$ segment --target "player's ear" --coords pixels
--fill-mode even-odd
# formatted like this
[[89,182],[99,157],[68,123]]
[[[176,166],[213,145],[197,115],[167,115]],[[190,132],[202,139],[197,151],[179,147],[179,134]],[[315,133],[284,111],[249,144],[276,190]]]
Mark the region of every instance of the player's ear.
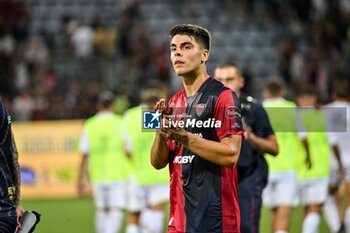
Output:
[[240,76],[239,82],[240,84],[240,88],[243,88],[245,84],[245,80],[243,76]]
[[208,61],[209,55],[209,50],[207,49],[203,49],[201,61],[201,63],[206,63]]

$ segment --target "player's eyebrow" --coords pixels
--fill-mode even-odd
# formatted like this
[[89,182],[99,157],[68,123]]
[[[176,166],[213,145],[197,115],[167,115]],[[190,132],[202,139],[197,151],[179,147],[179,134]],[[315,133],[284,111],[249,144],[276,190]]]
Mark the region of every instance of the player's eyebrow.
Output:
[[[190,42],[186,41],[187,42],[182,42],[180,45],[180,47],[183,47],[187,45],[194,45]],[[176,47],[176,45],[177,44],[173,43],[169,46],[172,47]]]

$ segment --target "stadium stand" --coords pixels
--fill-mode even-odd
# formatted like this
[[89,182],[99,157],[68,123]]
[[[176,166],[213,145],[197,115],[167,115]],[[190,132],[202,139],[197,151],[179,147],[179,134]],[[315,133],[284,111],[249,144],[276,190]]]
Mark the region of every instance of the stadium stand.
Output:
[[[94,112],[83,110],[79,113],[71,115],[66,109],[68,104],[65,97],[72,82],[79,81],[81,86],[75,104],[84,107],[84,99],[98,91],[87,92],[107,86],[119,93],[127,95],[131,100],[132,105],[137,104],[137,99],[132,95],[150,79],[158,79],[170,85],[174,76],[169,69],[168,50],[168,31],[171,26],[178,23],[192,23],[206,26],[212,33],[213,41],[209,66],[209,74],[217,64],[230,61],[240,64],[251,78],[249,92],[258,98],[265,78],[273,74],[281,75],[292,90],[296,81],[314,82],[322,90],[326,85],[318,83],[308,76],[325,74],[326,78],[324,82],[328,82],[334,71],[338,76],[347,77],[349,73],[345,57],[349,57],[347,48],[349,43],[346,34],[349,24],[349,14],[339,14],[349,8],[342,7],[347,1],[324,1],[328,7],[323,11],[312,5],[310,1],[291,1],[282,5],[278,1],[270,0],[221,1],[209,0],[204,1],[196,0],[187,1],[155,0],[140,1],[112,0],[30,0],[23,1],[5,0],[1,2],[1,16],[0,39],[9,56],[1,52],[3,64],[0,70],[0,90],[10,103],[22,88],[30,89],[33,95],[35,90],[49,84],[42,78],[47,70],[52,70],[54,82],[51,92],[43,93],[49,103],[48,108],[55,108],[57,102],[66,111],[58,117],[69,118],[85,118]],[[326,63],[325,71],[319,70],[308,70],[307,66],[315,56],[319,58],[318,62],[322,64]],[[94,34],[99,31],[101,36],[99,42],[94,41]],[[174,92],[175,87],[169,87]],[[13,66],[6,66],[7,62]]]

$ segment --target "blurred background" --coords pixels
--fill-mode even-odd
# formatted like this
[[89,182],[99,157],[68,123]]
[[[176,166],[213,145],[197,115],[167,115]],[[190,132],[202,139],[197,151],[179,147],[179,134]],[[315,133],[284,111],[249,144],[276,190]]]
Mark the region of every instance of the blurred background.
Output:
[[[295,87],[310,84],[318,89],[322,102],[330,102],[331,81],[335,79],[350,79],[350,0],[145,0],[0,0],[0,94],[5,101],[13,117],[15,134],[21,156],[23,187],[23,195],[29,208],[52,207],[49,211],[55,216],[57,206],[68,202],[68,210],[90,207],[92,219],[93,212],[91,200],[52,200],[45,202],[31,199],[62,198],[76,198],[74,183],[77,173],[77,164],[79,160],[78,144],[82,121],[96,113],[95,107],[98,93],[107,88],[118,94],[117,108],[119,113],[139,103],[138,94],[149,81],[156,80],[163,82],[171,95],[182,87],[180,80],[173,72],[169,61],[168,34],[171,26],[180,23],[198,24],[209,29],[212,34],[212,45],[208,67],[209,75],[221,62],[234,62],[242,66],[246,80],[245,92],[260,100],[265,79],[275,74],[283,78],[287,85],[289,98],[293,98]],[[77,224],[66,215],[54,225]],[[90,232],[79,229],[69,229],[57,230],[57,232]],[[71,208],[77,202],[84,202],[83,207]],[[42,230],[37,232],[56,232],[53,228]],[[81,213],[73,213],[74,219]],[[45,224],[54,228],[51,222]]]
[[248,80],[247,92],[259,99],[263,80],[270,75],[281,75],[292,91],[294,86],[306,83],[317,86],[325,100],[329,97],[330,81],[336,78],[349,78],[350,36],[349,26],[350,16],[350,0],[239,0],[235,1],[193,0],[29,0],[25,1],[11,0],[0,0],[0,92],[12,108],[14,120],[21,121],[31,120],[74,119],[86,118],[94,113],[93,104],[100,89],[108,88],[127,97],[132,105],[137,104],[138,98],[136,94],[143,85],[152,79],[160,80],[167,84],[172,94],[180,88],[179,80],[173,73],[169,62],[168,33],[171,26],[178,23],[192,23],[202,25],[212,32],[212,48],[208,65],[209,73],[213,73],[213,68],[220,63],[232,61],[241,65]]

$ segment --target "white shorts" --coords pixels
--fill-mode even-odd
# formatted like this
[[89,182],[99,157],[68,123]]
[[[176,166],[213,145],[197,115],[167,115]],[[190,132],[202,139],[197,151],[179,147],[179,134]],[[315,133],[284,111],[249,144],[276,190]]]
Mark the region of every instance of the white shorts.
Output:
[[268,207],[270,208],[274,208],[278,206],[292,206],[292,207],[296,206],[298,201],[297,196],[297,191],[298,185],[297,181],[296,176],[292,176],[286,177],[280,176],[282,177],[277,177],[273,178],[269,177],[269,181],[263,192],[263,204]]
[[92,186],[92,190],[95,204],[96,208],[102,209],[105,208],[121,208],[119,209],[125,208],[126,203],[125,198],[126,193],[125,192],[125,184],[122,182],[116,182],[114,183],[93,183]]
[[328,194],[328,190],[329,182],[328,178],[323,178],[321,179],[317,179],[303,180],[299,181],[300,200],[301,204],[305,206],[307,205],[318,204],[322,204],[326,201]]
[[139,212],[148,207],[159,204],[165,203],[169,201],[169,184],[161,184],[145,186],[141,186],[137,184],[133,179],[129,179],[128,183],[127,192],[127,209],[131,212]]

